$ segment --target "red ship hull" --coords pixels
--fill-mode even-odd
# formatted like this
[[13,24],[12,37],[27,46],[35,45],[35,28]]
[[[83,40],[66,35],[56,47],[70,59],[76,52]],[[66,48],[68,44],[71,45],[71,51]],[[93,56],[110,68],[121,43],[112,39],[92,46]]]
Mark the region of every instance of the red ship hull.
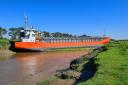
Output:
[[109,43],[110,39],[108,38],[104,38],[106,39],[103,39],[99,41],[95,41],[87,42],[88,41],[84,42],[86,41],[72,42],[54,42],[50,43],[46,42],[14,42],[12,41],[11,43],[10,50],[15,51],[21,52],[22,51],[44,51],[44,49],[58,48],[62,48],[77,47],[86,47],[90,46],[88,47],[92,46],[90,47],[94,46],[92,47],[98,46],[102,46],[108,43]]

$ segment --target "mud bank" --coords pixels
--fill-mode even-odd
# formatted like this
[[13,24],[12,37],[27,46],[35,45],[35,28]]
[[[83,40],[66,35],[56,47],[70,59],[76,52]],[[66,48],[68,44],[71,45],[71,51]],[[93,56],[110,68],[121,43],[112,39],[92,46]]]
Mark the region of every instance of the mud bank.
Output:
[[0,61],[8,58],[13,57],[11,56],[15,54],[16,53],[9,50],[5,49],[6,50],[0,50]]

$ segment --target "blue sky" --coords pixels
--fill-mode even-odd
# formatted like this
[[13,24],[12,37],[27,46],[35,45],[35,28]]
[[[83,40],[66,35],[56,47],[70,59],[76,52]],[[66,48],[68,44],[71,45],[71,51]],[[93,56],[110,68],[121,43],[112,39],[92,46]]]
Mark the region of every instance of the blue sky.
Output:
[[102,36],[104,32],[104,29],[106,29],[106,35],[109,37],[116,39],[128,39],[128,0],[0,0],[0,26],[3,27],[7,28],[14,27],[19,27],[24,26],[24,21],[23,23],[24,17],[24,12],[29,18],[29,25],[32,25],[39,30],[44,31],[55,32],[59,31],[60,32],[65,32],[75,34],[77,35],[84,34],[95,36]]

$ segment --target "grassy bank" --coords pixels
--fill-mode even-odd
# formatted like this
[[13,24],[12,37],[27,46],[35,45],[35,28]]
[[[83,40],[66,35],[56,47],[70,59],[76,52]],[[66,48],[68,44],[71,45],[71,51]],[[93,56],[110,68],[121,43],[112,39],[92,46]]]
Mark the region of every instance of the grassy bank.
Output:
[[2,39],[0,39],[0,50],[3,50],[8,49],[9,44],[9,40],[4,38]]
[[[63,85],[62,83],[64,83],[64,85],[72,85],[72,84],[77,85],[128,85],[128,50],[128,41],[112,41],[111,43],[105,46],[105,48],[99,49],[99,48],[94,50],[87,55],[85,55],[78,59],[73,60],[71,63],[69,68],[65,70],[63,70],[58,73],[57,72],[57,77],[56,79],[52,79],[41,81],[42,82],[38,85],[58,85],[55,83],[59,81],[59,85]],[[68,82],[66,81],[70,81],[70,83]],[[71,81],[75,81],[73,82],[71,83]],[[64,82],[61,82],[62,81]]]
[[8,51],[9,44],[9,40],[7,39],[0,39],[0,61],[11,57],[14,53],[15,52],[13,52],[9,50]]
[[128,85],[128,41],[115,41],[113,42],[112,42],[106,46],[108,50],[105,51],[101,53],[100,52],[96,58],[96,59],[95,63],[100,66],[98,66],[98,70],[97,71],[93,77],[86,81],[83,81],[85,80],[79,82],[78,84],[81,85]]

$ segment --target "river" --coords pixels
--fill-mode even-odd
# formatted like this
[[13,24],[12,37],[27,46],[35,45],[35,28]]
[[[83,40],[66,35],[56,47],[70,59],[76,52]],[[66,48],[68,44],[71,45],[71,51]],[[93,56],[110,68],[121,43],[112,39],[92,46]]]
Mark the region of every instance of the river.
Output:
[[78,58],[83,55],[87,54],[87,52],[85,51],[73,51],[67,52],[67,51],[65,52],[44,52],[26,53],[16,53],[12,58],[1,61],[0,62],[0,85],[34,85],[41,80],[46,79],[53,75],[58,70],[64,69],[69,67],[71,60]]

